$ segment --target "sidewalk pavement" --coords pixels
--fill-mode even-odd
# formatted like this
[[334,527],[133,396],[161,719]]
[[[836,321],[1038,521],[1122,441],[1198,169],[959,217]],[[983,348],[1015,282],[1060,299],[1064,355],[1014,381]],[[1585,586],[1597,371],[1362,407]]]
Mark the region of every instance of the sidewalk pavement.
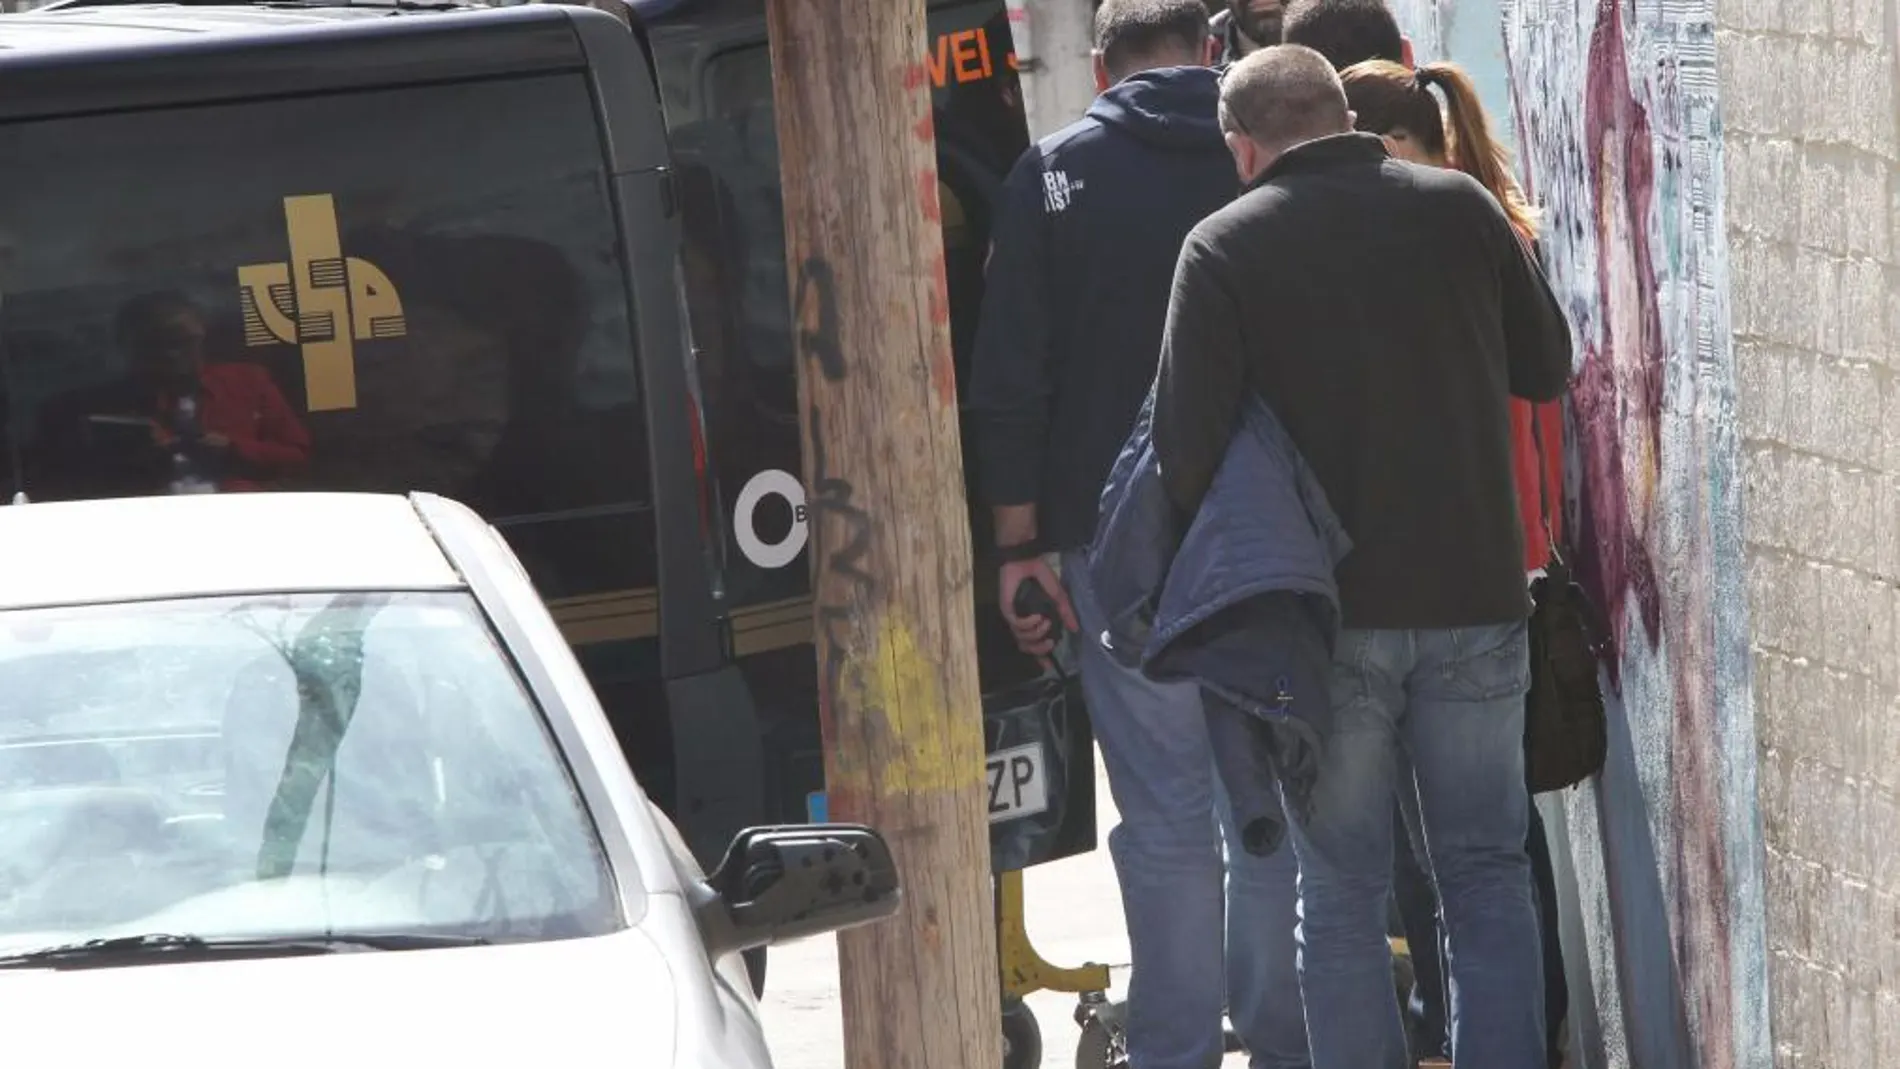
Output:
[[[1028,932],[1035,948],[1050,963],[1067,968],[1093,961],[1111,965],[1111,998],[1124,996],[1129,952],[1112,865],[1104,848],[1086,855],[1032,868],[1024,874]],[[777,1069],[843,1069],[842,1024],[838,999],[835,937],[820,937],[771,951],[763,1009],[765,1026]],[[1080,1031],[1073,1021],[1076,995],[1043,992],[1027,999],[1042,1028],[1044,1069],[1072,1069]],[[1117,819],[1097,757],[1098,836],[1103,839]],[[1236,1053],[1225,1060],[1222,1069],[1242,1069],[1246,1058]]]

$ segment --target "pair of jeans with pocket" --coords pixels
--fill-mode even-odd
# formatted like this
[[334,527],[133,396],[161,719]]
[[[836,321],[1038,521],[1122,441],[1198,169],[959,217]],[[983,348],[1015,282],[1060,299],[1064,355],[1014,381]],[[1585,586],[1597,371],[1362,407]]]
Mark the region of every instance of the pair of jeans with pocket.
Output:
[[1440,891],[1448,952],[1451,1045],[1457,1063],[1491,1069],[1541,1069],[1545,1062],[1543,975],[1526,842],[1529,814],[1523,763],[1523,704],[1529,673],[1526,627],[1521,623],[1445,630],[1342,632],[1332,677],[1333,718],[1309,820],[1292,822],[1291,835],[1301,869],[1300,970],[1315,1069],[1404,1069],[1409,1064],[1386,936],[1394,857],[1394,790],[1415,791],[1429,858]]

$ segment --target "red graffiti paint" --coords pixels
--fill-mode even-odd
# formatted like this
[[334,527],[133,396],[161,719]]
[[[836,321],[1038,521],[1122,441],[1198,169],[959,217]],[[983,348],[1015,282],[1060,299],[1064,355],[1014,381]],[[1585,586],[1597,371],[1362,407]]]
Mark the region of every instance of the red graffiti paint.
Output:
[[[1599,247],[1597,293],[1606,328],[1586,345],[1585,362],[1572,396],[1586,458],[1579,573],[1611,625],[1611,678],[1620,685],[1620,660],[1627,643],[1625,609],[1633,600],[1646,644],[1654,646],[1661,625],[1660,593],[1651,545],[1650,517],[1632,515],[1631,495],[1647,495],[1656,484],[1661,453],[1662,364],[1665,358],[1648,221],[1653,199],[1653,144],[1648,113],[1633,95],[1623,43],[1620,0],[1608,0],[1600,7],[1589,55],[1585,113],[1584,162],[1596,204],[1609,206],[1594,213]],[[1641,449],[1634,459],[1625,454],[1630,448]],[[1630,485],[1632,475],[1647,485]]]
[[949,313],[947,301],[943,294],[933,289],[928,301],[928,313],[930,321],[935,325],[946,325],[949,320]]
[[918,141],[928,144],[934,142],[934,115],[927,111],[913,127],[913,135]]
[[949,348],[945,346],[941,351],[932,357],[932,383],[940,400],[947,406],[955,407],[957,397],[955,369]]
[[938,173],[933,169],[927,169],[920,172],[917,177],[919,200],[926,219],[934,224],[940,224],[942,220]]
[[[1643,758],[1666,762],[1670,835],[1665,838],[1674,874],[1670,934],[1694,1064],[1707,1069],[1734,1069],[1736,1064],[1728,844],[1722,783],[1722,729],[1717,711],[1716,616],[1708,579],[1716,565],[1707,480],[1688,480],[1690,500],[1679,500],[1684,485],[1662,483],[1664,365],[1669,358],[1659,308],[1659,281],[1650,218],[1656,195],[1657,150],[1650,112],[1632,86],[1622,0],[1600,0],[1588,56],[1583,151],[1597,241],[1597,299],[1603,327],[1586,348],[1585,363],[1572,398],[1586,467],[1580,512],[1579,572],[1611,623],[1609,671],[1619,687],[1624,660],[1632,651],[1625,620],[1636,617],[1646,655],[1666,643],[1672,706],[1659,712],[1668,719],[1669,752]],[[1664,507],[1687,512],[1686,544],[1673,548],[1667,605],[1655,554],[1661,540],[1659,515]],[[1698,433],[1672,438],[1671,470],[1705,471],[1707,463]],[[1650,106],[1670,107],[1668,96]]]
[[905,67],[903,74],[903,86],[908,92],[921,88],[932,81],[931,74],[925,63],[913,63]]
[[[931,379],[940,401],[949,406],[956,405],[957,391],[956,373],[950,345],[935,346],[931,356]],[[950,317],[946,265],[944,256],[940,253],[933,258],[931,266],[931,288],[928,303],[928,312],[932,325],[947,329]]]
[[931,953],[940,952],[944,942],[944,933],[939,912],[934,905],[926,907],[924,914],[924,923],[920,932],[924,948]]

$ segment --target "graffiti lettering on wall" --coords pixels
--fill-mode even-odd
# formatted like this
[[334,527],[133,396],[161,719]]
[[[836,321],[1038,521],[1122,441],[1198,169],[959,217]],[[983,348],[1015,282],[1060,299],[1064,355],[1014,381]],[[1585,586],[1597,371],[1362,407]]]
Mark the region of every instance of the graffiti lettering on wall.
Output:
[[[1621,1022],[1605,1023],[1625,1050],[1609,1052],[1611,1062],[1765,1068],[1770,1064],[1760,844],[1739,508],[1734,358],[1728,329],[1726,239],[1722,229],[1722,154],[1713,42],[1714,0],[1638,4],[1628,0],[1394,0],[1421,60],[1442,55],[1469,66],[1499,127],[1510,129],[1528,192],[1546,211],[1545,263],[1572,319],[1580,360],[1571,398],[1570,534],[1580,574],[1611,622],[1608,668],[1628,722],[1629,749],[1607,769],[1596,793],[1570,805],[1569,834],[1603,871],[1576,873],[1585,913],[1610,919],[1587,934],[1593,974],[1621,989]],[[1666,939],[1681,1002],[1667,1010],[1642,997],[1628,962],[1644,959],[1645,941]],[[1632,911],[1630,870],[1641,866],[1657,890],[1657,932]],[[1684,1032],[1687,1051],[1658,1034]]]

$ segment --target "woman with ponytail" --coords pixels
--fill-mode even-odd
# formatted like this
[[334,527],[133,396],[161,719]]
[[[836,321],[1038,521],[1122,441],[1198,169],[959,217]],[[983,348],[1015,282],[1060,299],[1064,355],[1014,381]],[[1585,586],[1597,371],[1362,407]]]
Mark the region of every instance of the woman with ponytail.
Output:
[[[1524,197],[1511,172],[1508,154],[1491,137],[1486,114],[1467,73],[1452,63],[1431,63],[1413,70],[1391,62],[1374,61],[1353,65],[1341,75],[1358,130],[1382,135],[1394,157],[1418,164],[1461,170],[1476,180],[1496,197],[1522,240],[1535,247],[1539,230],[1538,213]],[[1550,538],[1559,530],[1562,485],[1561,401],[1538,405],[1512,400],[1512,424],[1518,493],[1523,520],[1527,571],[1535,573],[1548,563]],[[1433,86],[1444,96],[1442,106]]]
[[[1494,195],[1521,239],[1535,250],[1540,218],[1512,176],[1510,156],[1491,136],[1489,123],[1470,77],[1454,63],[1431,63],[1415,68],[1379,59],[1349,67],[1340,74],[1359,131],[1381,135],[1393,157],[1415,164],[1461,170]],[[1529,576],[1534,577],[1548,564],[1552,539],[1560,529],[1563,479],[1561,401],[1536,405],[1516,399],[1510,401],[1514,468]],[[1401,855],[1395,876],[1420,988],[1418,997],[1423,1046],[1434,1049],[1442,1040],[1446,996],[1435,918],[1421,909],[1423,871]],[[1555,888],[1543,826],[1533,804],[1529,849],[1542,929],[1550,1065],[1561,1065],[1560,1039],[1568,1000],[1556,928]],[[1414,937],[1417,928],[1432,936],[1429,941]]]

